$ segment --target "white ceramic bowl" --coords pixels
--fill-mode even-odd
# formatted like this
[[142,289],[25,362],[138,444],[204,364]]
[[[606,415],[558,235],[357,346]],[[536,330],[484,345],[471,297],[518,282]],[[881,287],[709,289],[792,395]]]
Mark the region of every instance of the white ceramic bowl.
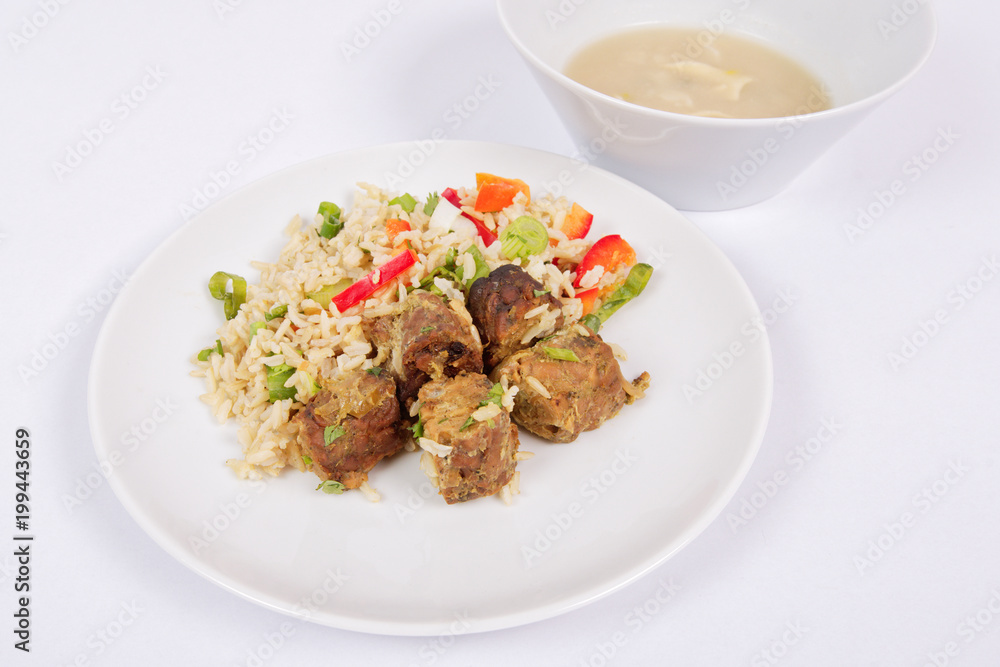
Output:
[[[688,210],[725,210],[757,203],[778,193],[879,104],[898,90],[916,73],[932,51],[937,26],[927,0],[543,0],[497,0],[502,25],[566,125],[582,159],[619,174],[656,193],[677,208]],[[826,85],[835,107],[815,113],[775,119],[726,119],[697,117],[640,107],[597,92],[566,77],[561,70],[581,47],[624,28],[662,24],[696,29],[702,40],[720,32],[760,39],[805,66]]]

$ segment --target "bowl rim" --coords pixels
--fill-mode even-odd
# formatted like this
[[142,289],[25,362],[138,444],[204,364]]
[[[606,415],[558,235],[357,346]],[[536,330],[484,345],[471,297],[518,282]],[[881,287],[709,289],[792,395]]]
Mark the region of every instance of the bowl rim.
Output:
[[598,91],[576,81],[546,63],[524,44],[513,28],[506,7],[509,0],[496,0],[495,4],[500,23],[509,40],[522,57],[538,71],[577,96],[588,101],[597,100],[619,111],[671,122],[675,124],[727,128],[752,128],[767,127],[793,120],[800,122],[806,118],[818,120],[848,115],[869,110],[881,102],[897,93],[924,67],[934,51],[938,35],[938,23],[932,0],[922,0],[922,11],[926,12],[928,33],[921,55],[911,67],[891,84],[867,96],[842,105],[837,105],[825,110],[794,115],[759,118],[723,118],[691,115],[657,109],[628,102]]

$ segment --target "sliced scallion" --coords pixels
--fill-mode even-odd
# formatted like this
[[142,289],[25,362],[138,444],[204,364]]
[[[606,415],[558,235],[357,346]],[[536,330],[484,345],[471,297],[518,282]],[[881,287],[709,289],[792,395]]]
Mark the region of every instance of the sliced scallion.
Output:
[[277,401],[296,397],[296,387],[284,387],[285,383],[292,377],[296,370],[295,368],[286,364],[280,364],[268,368],[266,381],[269,393],[269,399],[272,403]]
[[582,318],[580,323],[597,333],[603,323],[621,307],[639,295],[644,289],[652,274],[653,269],[649,264],[639,263],[632,267],[623,283],[606,299],[602,303],[598,309]]
[[218,270],[210,279],[208,285],[210,293],[214,299],[223,301],[225,315],[227,320],[233,319],[246,300],[247,288],[246,280],[240,276]]
[[530,216],[520,216],[508,225],[500,235],[502,253],[509,259],[523,258],[543,252],[548,245],[549,239],[548,232],[543,224]]
[[308,292],[304,295],[318,304],[325,309],[329,309],[332,298],[343,291],[354,282],[348,278],[344,278],[331,285],[326,285],[313,292]]
[[318,208],[318,212],[322,217],[318,233],[322,237],[326,239],[332,239],[343,229],[344,223],[340,220],[341,208],[334,203],[325,201],[320,203]]
[[265,321],[269,322],[274,319],[283,317],[287,314],[288,308],[288,304],[282,304],[273,307],[269,312],[265,314]]

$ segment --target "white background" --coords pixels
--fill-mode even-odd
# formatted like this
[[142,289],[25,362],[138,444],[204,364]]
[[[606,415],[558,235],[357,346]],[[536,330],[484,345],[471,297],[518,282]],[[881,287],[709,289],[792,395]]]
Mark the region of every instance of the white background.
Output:
[[[86,423],[86,382],[91,353],[112,293],[158,244],[185,222],[185,210],[231,160],[240,167],[212,200],[285,166],[344,149],[427,137],[440,128],[448,138],[490,140],[574,155],[577,151],[499,26],[491,1],[315,3],[213,2],[133,3],[16,0],[0,8],[0,138],[0,290],[4,325],[0,473],[0,542],[13,545],[14,430],[28,426],[32,437],[32,653],[13,650],[16,569],[11,547],[0,547],[0,663],[36,665],[431,665],[995,665],[1000,658],[1000,475],[997,464],[1000,292],[997,219],[1000,51],[995,48],[1000,9],[985,0],[938,3],[939,42],[927,68],[777,198],[744,210],[688,215],[732,258],[764,310],[781,298],[792,303],[771,325],[776,384],[771,420],[758,458],[728,508],[696,541],[647,577],[580,610],[533,625],[485,634],[423,638],[365,635],[294,621],[218,588],[172,560],[130,518],[103,479],[81,503],[67,504],[98,464]],[[100,141],[74,168],[56,166],[103,123]],[[251,152],[244,142],[266,129],[277,113],[287,119],[269,144]],[[375,36],[354,53],[344,51],[367,24]],[[57,355],[31,366],[37,352],[59,342]],[[864,208],[878,214],[865,229],[854,226]]]

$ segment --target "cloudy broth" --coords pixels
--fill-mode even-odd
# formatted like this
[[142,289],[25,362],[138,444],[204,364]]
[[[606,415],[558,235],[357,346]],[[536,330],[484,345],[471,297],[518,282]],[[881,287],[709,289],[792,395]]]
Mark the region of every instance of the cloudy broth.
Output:
[[762,118],[792,116],[831,108],[830,96],[824,85],[804,68],[782,53],[751,39],[723,34],[706,39],[706,31],[663,27],[628,30],[600,40],[579,51],[563,70],[567,76],[602,93],[639,105],[682,114],[728,118]]

